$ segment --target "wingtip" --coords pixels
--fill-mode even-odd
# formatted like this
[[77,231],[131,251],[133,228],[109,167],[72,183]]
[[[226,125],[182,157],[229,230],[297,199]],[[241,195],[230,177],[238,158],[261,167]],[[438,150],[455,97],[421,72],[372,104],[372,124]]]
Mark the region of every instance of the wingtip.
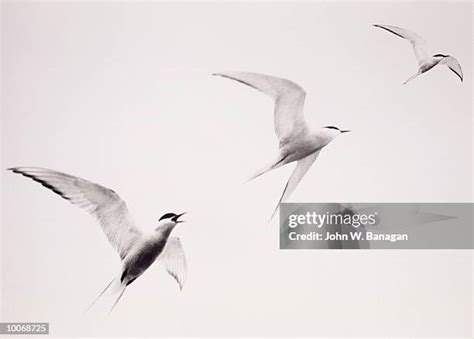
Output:
[[13,173],[24,174],[30,169],[39,169],[35,167],[21,166],[19,167],[13,167],[7,168],[7,171],[12,171]]
[[254,175],[253,176],[246,179],[243,183],[244,184],[246,184],[252,181],[258,177]]
[[247,72],[242,72],[230,70],[227,71],[217,72],[212,73],[213,76],[217,76],[227,78],[232,78],[233,75],[239,73],[243,74]]
[[269,224],[271,222],[277,213],[278,210],[280,206],[280,203],[278,203],[273,212],[269,220]]

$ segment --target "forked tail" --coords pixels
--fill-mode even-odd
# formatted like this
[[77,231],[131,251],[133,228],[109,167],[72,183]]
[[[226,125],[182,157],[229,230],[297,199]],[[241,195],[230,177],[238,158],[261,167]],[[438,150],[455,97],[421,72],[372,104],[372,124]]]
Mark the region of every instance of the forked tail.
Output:
[[278,209],[281,203],[286,201],[286,199],[290,196],[302,179],[312,165],[319,155],[321,150],[315,152],[298,161],[296,166],[287,182],[279,201],[275,208],[270,220],[272,220]]
[[83,316],[103,297],[109,300],[103,301],[108,305],[112,304],[107,314],[107,315],[111,313],[114,308],[115,307],[125,291],[126,285],[120,282],[120,278],[113,278],[104,289],[95,299],[88,308],[84,311]]
[[419,75],[421,74],[419,72],[413,75],[404,82],[403,85],[405,85],[409,82],[414,79]]
[[271,163],[263,167],[254,173],[246,182],[248,182],[268,172],[281,166],[285,164],[285,162],[286,156],[282,155],[279,155],[277,159]]
[[124,293],[126,289],[126,285],[122,284],[120,285],[120,289],[118,289],[116,293],[116,298],[112,306],[108,312],[107,315],[109,315],[115,307],[121,298]]

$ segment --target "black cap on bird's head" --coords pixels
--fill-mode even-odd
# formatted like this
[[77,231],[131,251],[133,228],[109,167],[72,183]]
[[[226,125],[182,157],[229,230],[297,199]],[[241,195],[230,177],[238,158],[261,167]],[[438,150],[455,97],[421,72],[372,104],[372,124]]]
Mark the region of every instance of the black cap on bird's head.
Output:
[[167,219],[169,219],[174,222],[177,223],[181,223],[185,221],[179,220],[178,221],[179,217],[180,217],[186,213],[186,212],[179,214],[171,213],[167,213],[161,216],[159,220],[160,221]]
[[331,129],[339,131],[341,133],[346,133],[351,131],[349,130],[341,130],[337,127],[333,126],[326,126],[323,128],[330,129]]
[[439,57],[444,58],[450,56],[448,55],[440,54],[436,54],[432,56],[435,57]]

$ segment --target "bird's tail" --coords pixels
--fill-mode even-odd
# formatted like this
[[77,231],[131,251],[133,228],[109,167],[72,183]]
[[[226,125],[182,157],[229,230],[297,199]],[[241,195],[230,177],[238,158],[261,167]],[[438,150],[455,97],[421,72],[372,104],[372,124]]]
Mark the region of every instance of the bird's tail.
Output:
[[409,82],[417,77],[420,73],[419,72],[413,75],[404,82],[403,85],[405,85]]
[[107,286],[104,289],[84,312],[85,315],[101,298],[108,299],[103,302],[108,305],[113,304],[108,311],[107,315],[111,313],[111,312],[118,302],[122,296],[126,289],[126,285],[121,282],[120,277],[111,280]]
[[115,300],[112,305],[110,309],[107,314],[108,315],[110,314],[117,304],[121,298],[124,293],[126,289],[126,285],[122,283],[114,293],[115,293]]
[[285,162],[286,156],[280,154],[276,160],[256,171],[246,182],[248,182],[268,172],[281,166],[285,164]]

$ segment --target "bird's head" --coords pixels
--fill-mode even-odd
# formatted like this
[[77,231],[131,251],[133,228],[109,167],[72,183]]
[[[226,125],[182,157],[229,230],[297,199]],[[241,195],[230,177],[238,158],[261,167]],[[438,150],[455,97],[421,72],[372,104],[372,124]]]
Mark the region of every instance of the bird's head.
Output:
[[334,139],[335,138],[341,134],[346,133],[351,131],[349,130],[342,130],[337,127],[333,126],[324,126],[322,130],[322,134],[328,138],[330,140]]
[[179,223],[183,223],[184,221],[183,220],[179,220],[179,218],[185,214],[187,212],[185,212],[180,214],[170,213],[166,213],[160,217],[159,221],[158,222],[158,228],[164,227],[165,228],[172,228],[178,224]]

